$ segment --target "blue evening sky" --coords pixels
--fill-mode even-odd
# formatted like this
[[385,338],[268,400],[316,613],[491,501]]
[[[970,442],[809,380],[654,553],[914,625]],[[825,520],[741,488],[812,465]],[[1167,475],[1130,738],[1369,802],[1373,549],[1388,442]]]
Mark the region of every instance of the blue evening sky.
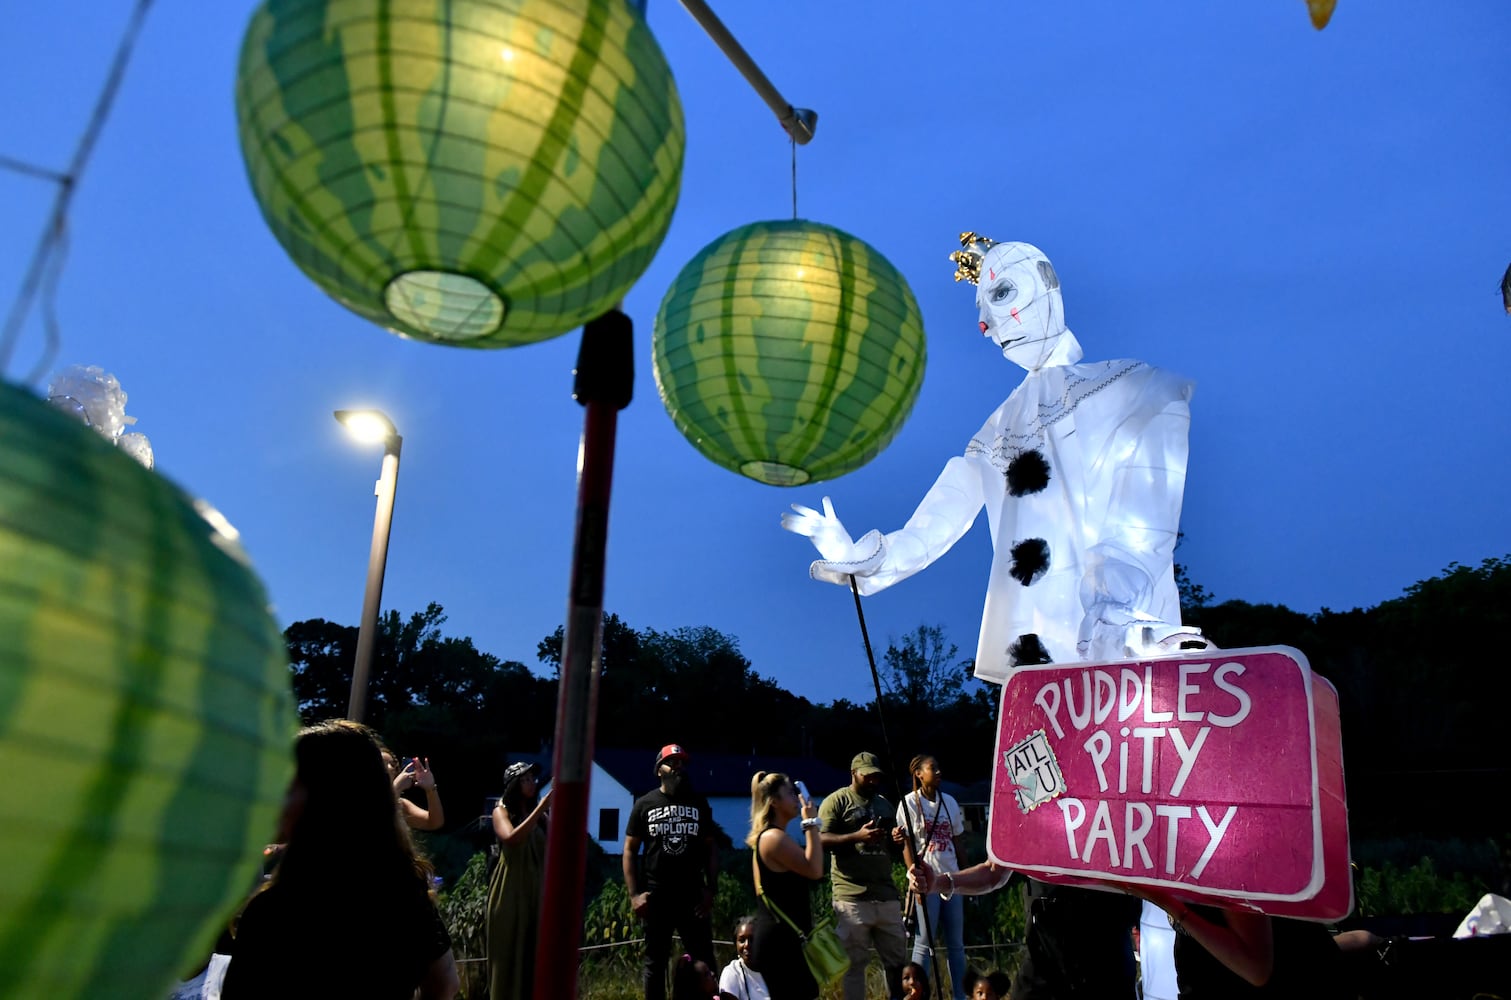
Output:
[[[1311,29],[1302,0],[1224,0],[1220,3],[877,3],[723,0],[714,6],[789,100],[821,112],[816,142],[798,151],[800,213],[865,238],[904,273],[922,307],[929,340],[928,370],[914,413],[891,447],[864,469],[833,482],[783,491],[712,466],[680,437],[658,401],[649,363],[653,314],[675,273],[709,240],[748,221],[790,216],[790,147],[772,117],[677,2],[650,0],[650,21],[679,83],[689,142],[680,204],[664,246],[625,304],[636,325],[636,400],[620,419],[605,605],[637,627],[713,626],[737,636],[758,671],[817,701],[870,696],[849,592],[808,580],[809,543],[777,527],[785,505],[830,496],[852,532],[900,526],[937,473],[1022,377],[977,331],[971,287],[954,284],[946,258],[963,228],[1041,245],[1061,273],[1067,316],[1090,360],[1136,356],[1197,380],[1180,560],[1218,598],[1283,603],[1301,611],[1373,605],[1447,565],[1511,553],[1506,504],[1511,327],[1496,286],[1511,256],[1509,3],[1343,0],[1325,32]],[[250,0],[158,0],[71,215],[72,252],[57,296],[64,344],[55,364],[94,363],[119,376],[165,475],[216,504],[239,529],[284,624],[309,617],[358,622],[380,455],[347,440],[330,411],[365,404],[386,409],[406,439],[383,606],[408,613],[436,600],[481,649],[535,666],[535,643],[563,620],[582,412],[569,396],[578,336],[487,354],[402,341],[336,306],[292,265],[263,224],[247,185],[235,131],[232,85]],[[132,4],[127,0],[11,4],[0,41],[0,154],[58,168],[68,163]],[[991,552],[984,519],[932,569],[866,602],[877,645],[922,623],[942,624],[965,656],[973,651]],[[9,308],[53,194],[46,182],[0,172],[0,304]],[[6,375],[21,380],[42,352],[42,328],[34,316]]]

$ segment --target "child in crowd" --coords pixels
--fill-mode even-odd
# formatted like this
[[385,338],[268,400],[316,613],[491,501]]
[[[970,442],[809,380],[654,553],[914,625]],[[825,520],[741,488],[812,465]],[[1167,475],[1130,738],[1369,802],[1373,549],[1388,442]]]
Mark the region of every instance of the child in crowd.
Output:
[[909,962],[902,967],[901,976],[901,984],[903,992],[903,1000],[930,1000],[930,987],[927,973],[920,963],[914,962]]
[[748,964],[754,933],[754,916],[742,916],[737,921],[734,931],[736,956],[722,971],[718,985],[720,990],[738,1000],[770,1000],[770,992],[761,974],[750,968]]
[[705,961],[693,959],[689,954],[684,954],[677,961],[672,981],[671,1000],[733,1000],[732,995],[722,991],[711,967]]
[[972,1000],[1006,1000],[1011,989],[1011,980],[1005,973],[998,971],[982,973],[972,969],[965,974],[965,986],[968,997]]

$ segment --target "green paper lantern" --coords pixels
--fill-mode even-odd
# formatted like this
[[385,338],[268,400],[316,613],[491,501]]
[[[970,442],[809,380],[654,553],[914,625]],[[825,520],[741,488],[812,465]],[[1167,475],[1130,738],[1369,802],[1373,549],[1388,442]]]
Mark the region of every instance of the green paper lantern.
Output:
[[754,223],[727,233],[703,249],[677,276],[658,311],[653,342],[655,375],[662,400],[681,433],[713,462],[765,484],[791,486],[834,478],[861,467],[890,443],[911,410],[922,383],[927,348],[919,308],[905,280],[885,258],[864,242],[829,225],[795,220]]
[[236,89],[240,139],[255,196],[273,233],[303,272],[349,309],[402,335],[458,346],[502,347],[540,341],[576,327],[615,306],[648,265],[667,231],[679,191],[685,139],[681,108],[668,66],[641,14],[624,0],[266,0],[253,16],[242,50]]
[[111,445],[93,430],[20,389],[0,383],[0,753],[9,787],[0,800],[0,963],[7,997],[159,997],[204,958],[240,901],[256,884],[263,846],[272,835],[293,765],[291,747],[296,728],[285,648],[266,598],[223,519]]

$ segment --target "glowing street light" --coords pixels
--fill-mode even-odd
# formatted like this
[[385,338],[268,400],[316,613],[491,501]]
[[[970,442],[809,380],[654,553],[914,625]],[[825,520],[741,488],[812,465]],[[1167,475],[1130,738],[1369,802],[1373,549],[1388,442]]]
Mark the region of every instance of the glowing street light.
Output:
[[348,708],[348,719],[361,722],[365,714],[367,692],[377,633],[377,622],[384,578],[402,440],[391,420],[379,410],[334,410],[334,416],[360,442],[371,444],[383,443],[384,451],[381,473],[375,489],[377,500],[365,593]]

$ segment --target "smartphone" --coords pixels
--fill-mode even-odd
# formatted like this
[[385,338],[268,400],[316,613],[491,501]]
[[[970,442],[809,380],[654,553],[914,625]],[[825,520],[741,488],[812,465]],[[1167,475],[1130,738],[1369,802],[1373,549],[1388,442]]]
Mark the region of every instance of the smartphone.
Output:
[[801,799],[805,801],[812,802],[811,797],[804,783],[800,780],[795,780],[794,785]]

